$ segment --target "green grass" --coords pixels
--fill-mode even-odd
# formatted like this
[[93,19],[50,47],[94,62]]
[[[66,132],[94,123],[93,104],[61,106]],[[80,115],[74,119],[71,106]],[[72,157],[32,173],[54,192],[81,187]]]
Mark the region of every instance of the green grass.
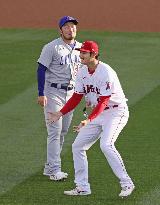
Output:
[[[0,34],[0,94],[0,186],[0,204],[5,205],[31,205],[46,204],[85,205],[89,204],[106,205],[160,205],[160,199],[159,172],[160,168],[159,161],[160,157],[159,140],[159,131],[158,127],[160,119],[160,63],[159,59],[160,47],[160,33],[122,33],[83,31],[79,33],[78,38],[81,41],[88,39],[95,40],[100,44],[101,51],[100,52],[101,60],[111,65],[117,72],[119,76],[126,94],[129,100],[130,114],[130,119],[126,127],[119,137],[116,145],[124,160],[128,171],[135,182],[136,188],[135,192],[127,200],[122,200],[117,197],[120,190],[119,185],[117,180],[111,171],[103,155],[100,150],[98,141],[88,152],[89,164],[89,177],[93,195],[84,197],[68,197],[63,195],[64,190],[73,187],[74,173],[71,149],[71,145],[75,137],[71,128],[67,136],[62,154],[63,166],[64,170],[69,173],[69,179],[63,183],[50,182],[47,177],[42,176],[42,170],[46,155],[46,132],[42,109],[36,103],[37,94],[36,77],[36,62],[43,45],[59,35],[54,30],[34,29],[1,29]],[[81,104],[76,110],[74,115],[73,124],[78,124],[82,117]]]

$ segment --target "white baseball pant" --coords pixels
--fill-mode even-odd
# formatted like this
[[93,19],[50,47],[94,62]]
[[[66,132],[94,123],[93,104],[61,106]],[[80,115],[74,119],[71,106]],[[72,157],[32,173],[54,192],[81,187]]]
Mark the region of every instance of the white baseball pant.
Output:
[[75,181],[76,185],[87,191],[91,190],[90,189],[90,185],[88,181],[88,162],[86,154],[86,150],[88,150],[100,137],[100,147],[106,158],[115,175],[119,178],[121,187],[126,186],[133,184],[132,180],[128,175],[126,170],[122,159],[119,153],[115,147],[114,144],[118,136],[123,128],[126,124],[128,120],[129,114],[128,108],[125,104],[125,106],[118,106],[120,107],[107,109],[96,118],[84,127],[82,127],[73,144],[72,147],[73,156],[75,173]]

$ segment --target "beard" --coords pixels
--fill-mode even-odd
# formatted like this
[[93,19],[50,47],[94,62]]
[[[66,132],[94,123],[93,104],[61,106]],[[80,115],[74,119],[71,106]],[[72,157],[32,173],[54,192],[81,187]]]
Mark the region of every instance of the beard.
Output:
[[71,35],[65,35],[62,31],[61,36],[62,36],[64,40],[70,40],[68,41],[73,40],[74,40],[76,36],[76,33],[72,33]]
[[66,40],[73,40],[75,38],[72,36],[68,37],[64,36],[62,37]]

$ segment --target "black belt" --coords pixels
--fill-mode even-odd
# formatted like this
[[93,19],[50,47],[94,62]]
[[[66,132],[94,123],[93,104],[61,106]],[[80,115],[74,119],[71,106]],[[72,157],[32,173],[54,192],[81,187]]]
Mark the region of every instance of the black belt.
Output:
[[[67,91],[71,90],[75,87],[71,84],[67,85],[69,84],[61,84],[51,83],[51,87],[62,89],[66,90]],[[60,86],[59,87],[59,85],[60,85]]]
[[119,106],[117,105],[112,105],[114,106],[107,107],[103,110],[106,110],[111,108],[115,108]]

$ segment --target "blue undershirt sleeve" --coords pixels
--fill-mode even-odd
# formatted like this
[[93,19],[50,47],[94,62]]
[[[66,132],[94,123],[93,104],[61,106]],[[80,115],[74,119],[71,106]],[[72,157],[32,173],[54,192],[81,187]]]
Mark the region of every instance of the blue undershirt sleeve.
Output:
[[37,74],[38,88],[38,95],[40,96],[44,96],[44,92],[45,78],[45,73],[47,69],[48,68],[43,65],[39,63],[38,64]]

